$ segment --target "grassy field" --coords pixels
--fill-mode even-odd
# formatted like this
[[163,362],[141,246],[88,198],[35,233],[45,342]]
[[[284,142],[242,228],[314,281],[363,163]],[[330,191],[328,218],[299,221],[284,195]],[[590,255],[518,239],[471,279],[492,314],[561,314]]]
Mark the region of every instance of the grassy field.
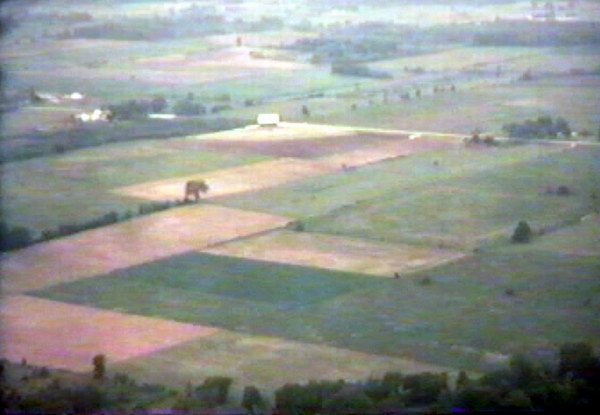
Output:
[[287,340],[266,336],[242,334],[224,330],[215,334],[151,354],[112,365],[109,370],[126,373],[137,378],[182,388],[189,382],[196,384],[203,378],[209,376],[229,376],[233,378],[232,393],[239,400],[243,388],[248,385],[254,385],[271,398],[273,391],[285,383],[306,382],[313,379],[331,379],[362,380],[372,376],[380,376],[387,371],[398,370],[406,374],[424,371],[447,371],[452,373],[453,369],[428,364],[408,359],[357,352],[328,346]]
[[[520,220],[528,220],[534,227],[543,227],[582,216],[591,211],[590,192],[598,186],[598,150],[586,149],[561,152],[556,149],[533,146],[520,146],[487,150],[459,149],[442,153],[434,152],[382,163],[355,171],[339,173],[307,180],[301,183],[265,190],[253,195],[232,196],[218,201],[227,205],[250,208],[299,218],[303,220],[306,230],[393,242],[405,242],[449,245],[464,248],[477,244],[483,238],[508,237],[511,228]],[[574,190],[570,197],[542,195],[543,186],[563,184]],[[440,206],[444,206],[443,215],[438,214]]]
[[[379,198],[368,200],[356,206],[340,209],[306,222],[306,229],[372,239],[381,238],[390,241],[421,242],[432,243],[443,242],[446,246],[469,247],[483,239],[499,237],[507,240],[516,222],[526,220],[535,228],[543,228],[582,216],[591,211],[590,193],[597,188],[600,169],[596,155],[583,151],[576,154],[558,154],[538,161],[526,162],[435,184],[424,189],[389,193]],[[555,183],[567,184],[574,192],[573,196],[565,197],[551,196],[540,193],[544,186]],[[440,206],[444,206],[443,215],[435,214]]]
[[[39,231],[67,223],[89,220],[114,210],[123,214],[127,209],[136,210],[140,200],[112,193],[111,189],[158,179],[165,179],[267,160],[266,156],[205,151],[194,147],[195,140],[173,139],[168,141],[161,140],[125,143],[75,151],[64,154],[4,164],[2,174],[2,219],[12,225],[21,225]],[[183,198],[183,188],[176,198]]]
[[[267,103],[256,107],[239,109],[229,112],[231,116],[248,118],[257,112],[278,112],[287,120],[307,121],[300,111],[304,104],[311,110],[309,122],[424,131],[440,131],[467,134],[478,128],[502,136],[502,125],[513,122],[521,122],[527,119],[535,119],[541,116],[563,117],[568,120],[574,131],[587,130],[596,133],[599,120],[595,109],[600,102],[600,95],[596,78],[571,82],[567,79],[526,83],[496,84],[492,81],[465,86],[463,90],[460,84],[456,93],[448,92],[432,95],[429,88],[421,99],[402,101],[397,97],[387,103],[383,102],[382,92],[354,97],[343,94],[337,97],[329,95],[319,98]],[[408,80],[403,88],[412,92],[412,82]],[[357,110],[350,110],[353,104],[357,105]]]
[[485,70],[494,71],[498,65],[504,73],[517,73],[530,69],[535,72],[567,72],[573,68],[593,69],[600,64],[600,54],[594,49],[581,47],[559,48],[509,47],[457,47],[419,56],[406,57],[379,62],[373,65],[374,67],[390,71],[397,76],[405,76],[404,67],[421,67],[427,71]]
[[[273,336],[376,354],[412,358],[435,364],[479,370],[486,365],[486,353],[510,353],[520,350],[552,350],[562,341],[584,340],[598,344],[598,303],[586,304],[600,288],[597,278],[600,257],[578,256],[526,249],[516,246],[492,253],[487,253],[411,275],[409,279],[393,280],[333,271],[192,253],[116,272],[106,276],[55,286],[32,294],[50,299],[191,323],[211,325],[249,334]],[[504,293],[509,287],[516,292],[512,297]],[[426,275],[432,281],[427,285],[420,283]]]
[[260,260],[359,273],[391,278],[397,274],[435,266],[445,262],[456,260],[465,255],[459,252],[411,245],[385,244],[355,238],[337,237],[332,235],[284,230],[211,247],[202,251],[213,254]]
[[446,93],[426,96],[418,100],[388,104],[383,103],[380,97],[372,104],[359,104],[357,111],[350,111],[351,101],[341,102],[321,112],[313,111],[312,117],[316,123],[326,120],[333,124],[348,124],[428,131],[434,130],[467,134],[476,129],[502,134],[502,125],[512,122],[518,122],[547,115],[555,117],[561,116],[568,120],[575,131],[586,129],[592,132],[596,131],[599,120],[593,103],[600,104],[600,94],[597,87],[599,81],[591,79],[584,82],[566,82],[568,81],[523,83],[492,85],[477,85],[471,88],[459,90],[455,93]]

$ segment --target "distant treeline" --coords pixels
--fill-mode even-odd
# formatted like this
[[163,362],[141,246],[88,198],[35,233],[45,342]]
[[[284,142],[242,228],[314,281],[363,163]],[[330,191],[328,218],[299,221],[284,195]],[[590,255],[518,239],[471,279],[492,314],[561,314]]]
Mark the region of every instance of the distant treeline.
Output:
[[[28,133],[25,137],[17,136],[5,136],[2,140],[20,139],[24,138],[28,141],[27,145],[3,146],[0,156],[0,163],[8,162],[55,154],[77,149],[101,145],[109,143],[127,141],[139,139],[167,139],[174,137],[237,128],[248,124],[248,120],[219,118],[203,119],[180,119],[175,122],[171,120],[145,119],[132,122],[127,121],[116,123],[83,123],[68,129],[53,131]],[[131,106],[139,110],[139,102]],[[129,119],[135,119],[138,113],[129,113],[134,116]],[[127,119],[125,115],[122,119]]]
[[116,21],[82,25],[72,28],[65,29],[57,34],[57,38],[77,38],[139,41],[146,40],[157,40],[170,38],[189,37],[211,34],[223,34],[235,32],[257,32],[269,30],[277,30],[283,28],[283,21],[277,17],[265,16],[258,20],[248,21],[239,18],[233,21],[228,21],[222,16],[209,11],[204,11],[200,8],[191,7],[176,14],[168,16],[149,18],[130,18],[123,16]]
[[558,117],[554,120],[550,117],[546,116],[544,117],[539,117],[535,120],[526,120],[521,123],[513,123],[505,124],[502,128],[505,133],[511,137],[531,139],[539,139],[570,138],[572,131],[568,123],[564,118]]
[[349,76],[363,77],[379,79],[391,79],[392,75],[389,73],[384,71],[372,69],[364,65],[361,65],[341,62],[332,64],[331,71],[333,74],[337,74]]
[[482,46],[563,46],[588,45],[600,45],[600,23],[594,22],[571,22],[499,21],[482,25],[475,32],[473,38],[474,44]]
[[316,63],[325,63],[338,61],[365,62],[429,53],[437,48],[458,45],[485,46],[521,46],[534,47],[557,46],[600,46],[600,23],[592,22],[540,22],[523,20],[507,21],[499,20],[480,24],[470,23],[448,25],[444,24],[425,28],[387,23],[365,23],[331,27],[322,30],[318,38],[310,37],[299,39],[284,47],[289,49],[311,54],[311,62]]

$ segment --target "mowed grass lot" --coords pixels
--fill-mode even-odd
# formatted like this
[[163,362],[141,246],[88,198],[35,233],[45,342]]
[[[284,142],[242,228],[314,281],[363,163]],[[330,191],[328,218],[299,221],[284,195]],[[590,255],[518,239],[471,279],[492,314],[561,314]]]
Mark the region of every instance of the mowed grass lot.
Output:
[[[526,220],[537,229],[579,218],[592,210],[591,191],[597,190],[600,176],[599,148],[565,149],[532,145],[489,149],[460,149],[416,155],[407,158],[385,162],[353,171],[337,173],[247,195],[224,198],[218,201],[227,205],[295,217],[302,220],[306,230],[390,242],[405,242],[447,246],[468,249],[488,240],[507,239],[518,220]],[[574,192],[571,196],[563,197],[543,194],[543,188],[550,185],[567,185]]]
[[[272,336],[291,340],[337,347],[374,354],[412,358],[434,364],[470,369],[480,369],[486,366],[487,353],[510,353],[522,350],[552,350],[563,341],[585,340],[597,345],[600,336],[597,298],[593,295],[600,292],[600,257],[571,255],[529,247],[511,246],[410,275],[399,280],[375,278],[371,276],[196,253],[189,253],[115,272],[106,276],[54,286],[31,294],[49,299],[183,322],[209,325],[251,335]],[[505,293],[510,287],[516,292],[512,297]],[[426,276],[431,279],[430,285],[421,283]]]
[[[2,219],[12,225],[22,225],[39,232],[59,225],[89,220],[113,211],[124,214],[126,210],[137,210],[140,200],[110,192],[115,188],[155,180],[166,179],[268,160],[267,156],[210,151],[193,147],[196,140],[183,138],[166,141],[153,141],[133,142],[80,150],[58,155],[5,164],[2,170]],[[183,184],[178,198],[183,198]]]

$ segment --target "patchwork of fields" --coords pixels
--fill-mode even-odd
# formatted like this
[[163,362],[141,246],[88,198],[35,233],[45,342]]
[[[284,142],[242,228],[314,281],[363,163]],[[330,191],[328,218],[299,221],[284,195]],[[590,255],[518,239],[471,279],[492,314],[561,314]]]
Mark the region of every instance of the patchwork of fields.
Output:
[[[1,356],[77,371],[91,370],[91,355],[106,353],[111,371],[124,371],[140,378],[180,386],[214,374],[235,376],[237,391],[250,382],[270,391],[286,382],[322,378],[363,378],[388,371],[479,371],[501,363],[512,353],[524,350],[543,354],[565,340],[581,339],[598,346],[599,273],[597,200],[592,197],[600,181],[599,146],[573,147],[557,144],[502,144],[494,147],[462,145],[459,138],[427,136],[409,140],[407,132],[376,131],[290,123],[270,130],[246,129],[158,142],[113,145],[9,165],[6,216],[12,223],[36,223],[39,229],[106,209],[107,199],[120,208],[147,201],[181,198],[186,179],[205,178],[211,187],[207,201],[150,215],[34,246],[2,256],[4,305],[0,310],[6,337]],[[527,219],[538,234],[530,245],[518,246],[507,243],[515,223]],[[569,186],[569,196],[547,195],[542,189],[557,184]],[[247,138],[239,152],[229,150]],[[105,342],[107,331],[115,335]]]

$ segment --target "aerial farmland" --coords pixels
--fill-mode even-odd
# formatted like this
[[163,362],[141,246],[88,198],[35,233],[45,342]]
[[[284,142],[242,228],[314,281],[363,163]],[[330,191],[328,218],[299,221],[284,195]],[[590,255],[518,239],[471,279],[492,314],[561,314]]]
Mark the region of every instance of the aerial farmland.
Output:
[[[596,356],[600,347],[600,5],[593,1],[432,1],[424,5],[408,0],[381,5],[368,0],[336,1],[89,1],[5,2],[0,15],[6,28],[0,39],[3,76],[1,142],[1,240],[0,353],[12,409],[92,412],[107,409],[239,409],[254,414],[274,408],[288,413],[337,413],[358,408],[343,399],[361,395],[361,409],[406,408],[424,410],[469,407],[468,386],[512,371],[523,358],[541,367],[562,364],[571,344]],[[497,395],[493,408],[548,409],[551,405],[521,384]],[[335,391],[310,410],[283,397],[303,385],[328,385]],[[55,408],[39,403],[79,387],[91,394],[81,407],[61,396]],[[367,388],[396,375],[406,380],[383,396]],[[417,394],[419,379],[444,380],[433,398]],[[224,399],[213,394],[210,382],[226,382]],[[515,404],[514,390],[525,396]]]

